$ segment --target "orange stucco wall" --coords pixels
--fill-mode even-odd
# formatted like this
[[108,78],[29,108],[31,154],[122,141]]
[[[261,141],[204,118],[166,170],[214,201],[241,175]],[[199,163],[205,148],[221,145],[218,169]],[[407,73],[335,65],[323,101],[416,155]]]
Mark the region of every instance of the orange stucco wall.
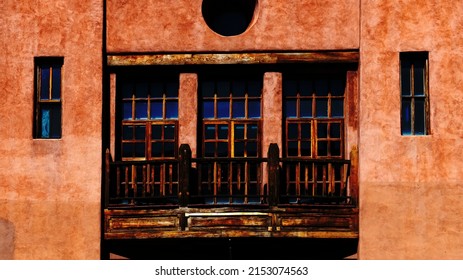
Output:
[[[418,0],[396,1],[378,1],[362,0],[361,13],[360,134],[359,156],[360,180],[360,237],[359,256],[364,259],[463,259],[463,221],[460,216],[463,211],[463,185],[462,181],[463,127],[462,119],[463,103],[463,67],[461,63],[463,54],[463,36],[461,32],[463,25],[463,6],[453,1],[422,1]],[[429,51],[429,71],[431,127],[431,136],[400,136],[400,95],[399,54],[403,51]]]
[[[2,100],[0,106],[0,259],[100,259],[101,132],[101,88],[102,2],[89,0],[27,1],[5,0],[0,3],[0,84]],[[32,140],[34,79],[34,58],[38,56],[64,56],[62,72],[62,119],[63,123],[62,140]]]

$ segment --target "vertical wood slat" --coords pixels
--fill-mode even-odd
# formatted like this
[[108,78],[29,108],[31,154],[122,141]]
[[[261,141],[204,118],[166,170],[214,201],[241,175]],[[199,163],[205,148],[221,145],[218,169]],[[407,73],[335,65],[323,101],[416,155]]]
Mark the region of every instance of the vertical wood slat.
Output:
[[268,153],[267,158],[268,156],[268,162],[267,166],[268,170],[268,176],[269,198],[269,202],[268,202],[270,206],[276,206],[279,201],[278,196],[279,198],[279,190],[278,192],[279,186],[279,146],[275,143],[271,143],[269,147]]
[[182,144],[179,149],[179,164],[178,171],[179,175],[178,182],[178,191],[179,201],[181,206],[188,206],[189,194],[190,181],[191,163],[191,150],[189,146],[185,144]]
[[110,164],[112,160],[111,161],[111,157],[109,149],[106,149],[105,156],[105,180],[104,199],[104,206],[106,209],[109,205],[110,192],[110,188],[111,184],[110,185],[111,172],[111,168]]
[[229,192],[228,190],[229,196],[229,202],[230,204],[233,203],[233,180],[232,176],[233,172],[233,164],[231,161],[228,166],[228,184]]
[[299,202],[301,198],[300,187],[300,173],[301,163],[299,162],[300,163],[296,163],[295,168],[296,168],[295,172],[296,188],[295,190],[296,194],[296,198],[297,202]]
[[128,172],[129,166],[126,166],[125,169],[125,182],[124,197],[127,198],[128,198],[129,184],[129,170]]
[[249,176],[250,178],[249,171],[250,173],[249,168],[248,162],[246,162],[244,163],[245,169],[245,183],[244,194],[245,198],[244,203],[248,203],[249,187],[250,181]]

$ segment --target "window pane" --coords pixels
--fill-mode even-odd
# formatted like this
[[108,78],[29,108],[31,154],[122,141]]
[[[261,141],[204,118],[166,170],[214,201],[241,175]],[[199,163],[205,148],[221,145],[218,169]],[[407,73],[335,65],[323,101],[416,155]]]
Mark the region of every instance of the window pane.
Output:
[[218,81],[217,84],[217,96],[220,97],[226,97],[230,95],[230,85],[229,81]]
[[228,118],[230,117],[229,106],[230,105],[229,101],[218,101],[218,108],[217,117],[220,118]]
[[167,82],[166,85],[166,97],[178,97],[178,90],[179,86],[177,82]]
[[318,123],[317,126],[317,137],[320,138],[327,138],[327,123]]
[[287,80],[283,81],[283,92],[284,96],[296,96],[297,94],[297,82],[294,80]]
[[162,101],[152,101],[151,104],[151,119],[162,119],[163,115],[163,108]]
[[218,125],[218,139],[228,139],[228,126],[226,125]]
[[234,151],[234,156],[236,157],[240,157],[244,156],[244,146],[245,148],[244,142],[235,142]]
[[417,96],[423,96],[424,94],[424,83],[425,79],[424,74],[425,74],[424,69],[425,65],[423,60],[422,60],[415,62],[414,69],[414,95]]
[[313,85],[312,81],[305,81],[305,80],[300,82],[300,92],[301,96],[308,96],[312,95],[313,91]]
[[162,142],[154,142],[151,147],[152,151],[151,150],[152,157],[162,157]]
[[327,146],[327,142],[325,141],[318,141],[317,154],[319,156],[326,156],[328,155]]
[[332,109],[331,111],[332,117],[343,117],[343,106],[344,108],[343,104],[343,100],[341,99],[331,99],[332,103]]
[[233,82],[232,87],[233,96],[236,97],[244,97],[245,95],[245,90],[246,90],[245,86],[245,82],[242,80],[237,80]]
[[146,83],[137,83],[136,86],[136,93],[135,93],[137,98],[146,98],[148,95],[148,84]]
[[123,126],[122,129],[122,139],[125,140],[132,140],[133,138],[133,126]]
[[328,101],[325,99],[317,99],[316,103],[317,113],[317,117],[327,117],[328,115]]
[[330,142],[330,155],[333,156],[341,156],[341,149],[340,142],[338,141],[332,141],[334,142]]
[[290,118],[293,117],[297,117],[296,104],[296,100],[287,100],[285,103],[285,107],[286,117]]
[[151,135],[152,133],[151,138],[154,140],[163,139],[162,136],[162,126],[160,125],[152,125],[152,130]]
[[258,100],[249,100],[248,103],[249,108],[248,109],[249,118],[260,118],[260,101]]
[[152,83],[151,84],[151,90],[150,94],[151,98],[162,98],[163,96],[163,84],[160,82],[154,82]]
[[145,129],[146,131],[145,126],[135,126],[135,139],[140,140],[145,140],[145,136],[146,134]]
[[178,117],[178,101],[174,100],[176,101],[166,101],[166,119],[177,119]]
[[298,142],[296,141],[288,141],[287,146],[288,144],[288,156],[298,156],[298,144],[297,146]]
[[345,85],[343,80],[337,79],[331,81],[331,94],[334,96],[343,96],[344,94]]
[[246,146],[247,154],[248,157],[256,157],[257,155],[257,143],[255,142],[248,142]]
[[53,104],[43,104],[41,107],[41,123],[40,125],[41,129],[41,133],[40,138],[61,138],[61,107],[60,103],[55,103]]
[[411,129],[411,104],[410,100],[406,99],[403,99],[402,102],[402,109],[401,124],[402,134],[406,135],[411,134],[412,130]]
[[240,125],[235,125],[234,132],[235,139],[244,139],[244,125],[242,124],[238,124]]
[[414,134],[419,135],[424,135],[426,134],[425,123],[425,104],[424,99],[416,99],[415,102],[415,118],[414,123],[415,125],[414,130]]
[[291,123],[289,124],[288,125],[288,131],[287,138],[290,139],[298,139],[298,124]]
[[247,126],[247,139],[257,139],[258,135],[258,126],[254,124],[250,124],[248,125]]
[[134,154],[135,157],[145,157],[145,144],[143,143],[135,143],[134,146],[135,149]]
[[50,136],[50,110],[48,109],[42,108],[41,113],[41,119],[42,123],[41,128],[41,137],[44,138],[49,138]]
[[214,102],[212,101],[204,101],[203,104],[203,118],[214,118]]
[[53,66],[52,83],[52,99],[57,100],[59,100],[61,97],[61,68],[57,66],[55,66],[54,68]]
[[206,125],[205,128],[205,139],[215,139],[215,125]]
[[123,102],[123,119],[126,120],[132,119],[132,102],[128,101],[130,102]]
[[210,81],[205,81],[201,83],[201,88],[202,92],[201,93],[203,97],[213,97],[214,95],[214,91],[215,87],[214,82]]
[[133,143],[123,143],[122,148],[122,157],[131,157],[133,156],[133,152],[134,148],[133,147]]
[[301,100],[300,111],[300,117],[306,117],[304,118],[312,117],[312,100],[310,99],[308,100]]
[[168,139],[170,140],[175,139],[175,126],[173,125],[165,125],[164,128],[164,139]]
[[411,80],[410,73],[411,73],[410,68],[410,64],[408,60],[402,60],[401,63],[401,86],[402,90],[401,94],[404,96],[408,96],[411,94],[410,85],[410,78]]
[[233,118],[244,118],[245,116],[245,102],[240,100],[240,101],[235,100],[234,102],[233,100]]
[[136,119],[147,119],[148,115],[148,110],[147,112],[148,106],[147,102],[136,102],[136,109],[135,113]]
[[170,142],[166,142],[168,143],[164,143],[164,156],[167,157],[174,157],[175,155],[175,147],[174,143]]
[[43,99],[47,100],[49,99],[49,95],[50,77],[50,68],[48,67],[41,67],[41,87],[40,98]]
[[228,156],[228,142],[220,142],[218,143],[217,144],[217,156],[220,157],[224,157]]
[[257,81],[249,81],[248,86],[248,96],[251,97],[260,97],[261,95],[261,91],[262,87],[261,82]]
[[304,139],[310,139],[311,137],[311,124],[309,123],[305,123],[301,124],[301,138]]
[[311,141],[301,141],[301,156],[311,156]]
[[130,83],[124,83],[122,86],[122,98],[130,98],[132,97],[133,89],[133,85]]
[[328,94],[328,80],[324,79],[320,79],[315,81],[315,87],[316,95],[319,96],[327,96]]
[[330,137],[333,138],[340,138],[341,134],[340,125],[339,123],[331,123],[330,126]]

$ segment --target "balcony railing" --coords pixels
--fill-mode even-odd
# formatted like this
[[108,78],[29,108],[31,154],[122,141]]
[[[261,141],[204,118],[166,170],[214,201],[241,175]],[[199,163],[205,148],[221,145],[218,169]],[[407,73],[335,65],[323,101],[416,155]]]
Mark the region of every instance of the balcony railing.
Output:
[[258,207],[281,206],[326,205],[331,204],[354,205],[356,200],[353,196],[356,192],[351,190],[348,180],[350,173],[350,160],[330,159],[279,158],[279,147],[275,144],[271,144],[266,158],[192,158],[190,147],[184,143],[180,148],[178,158],[140,161],[113,161],[108,150],[106,154],[105,187],[105,208],[114,207],[136,207],[140,206],[165,208],[183,206],[252,206]]

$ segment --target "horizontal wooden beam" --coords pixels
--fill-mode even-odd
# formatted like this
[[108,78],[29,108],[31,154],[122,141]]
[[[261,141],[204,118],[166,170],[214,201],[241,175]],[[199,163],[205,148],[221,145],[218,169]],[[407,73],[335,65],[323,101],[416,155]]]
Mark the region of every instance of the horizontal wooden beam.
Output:
[[267,64],[290,63],[357,63],[359,60],[359,51],[320,51],[318,52],[279,52],[257,53],[189,53],[161,54],[111,54],[107,56],[108,66],[137,66],[160,65],[209,65],[232,64]]

